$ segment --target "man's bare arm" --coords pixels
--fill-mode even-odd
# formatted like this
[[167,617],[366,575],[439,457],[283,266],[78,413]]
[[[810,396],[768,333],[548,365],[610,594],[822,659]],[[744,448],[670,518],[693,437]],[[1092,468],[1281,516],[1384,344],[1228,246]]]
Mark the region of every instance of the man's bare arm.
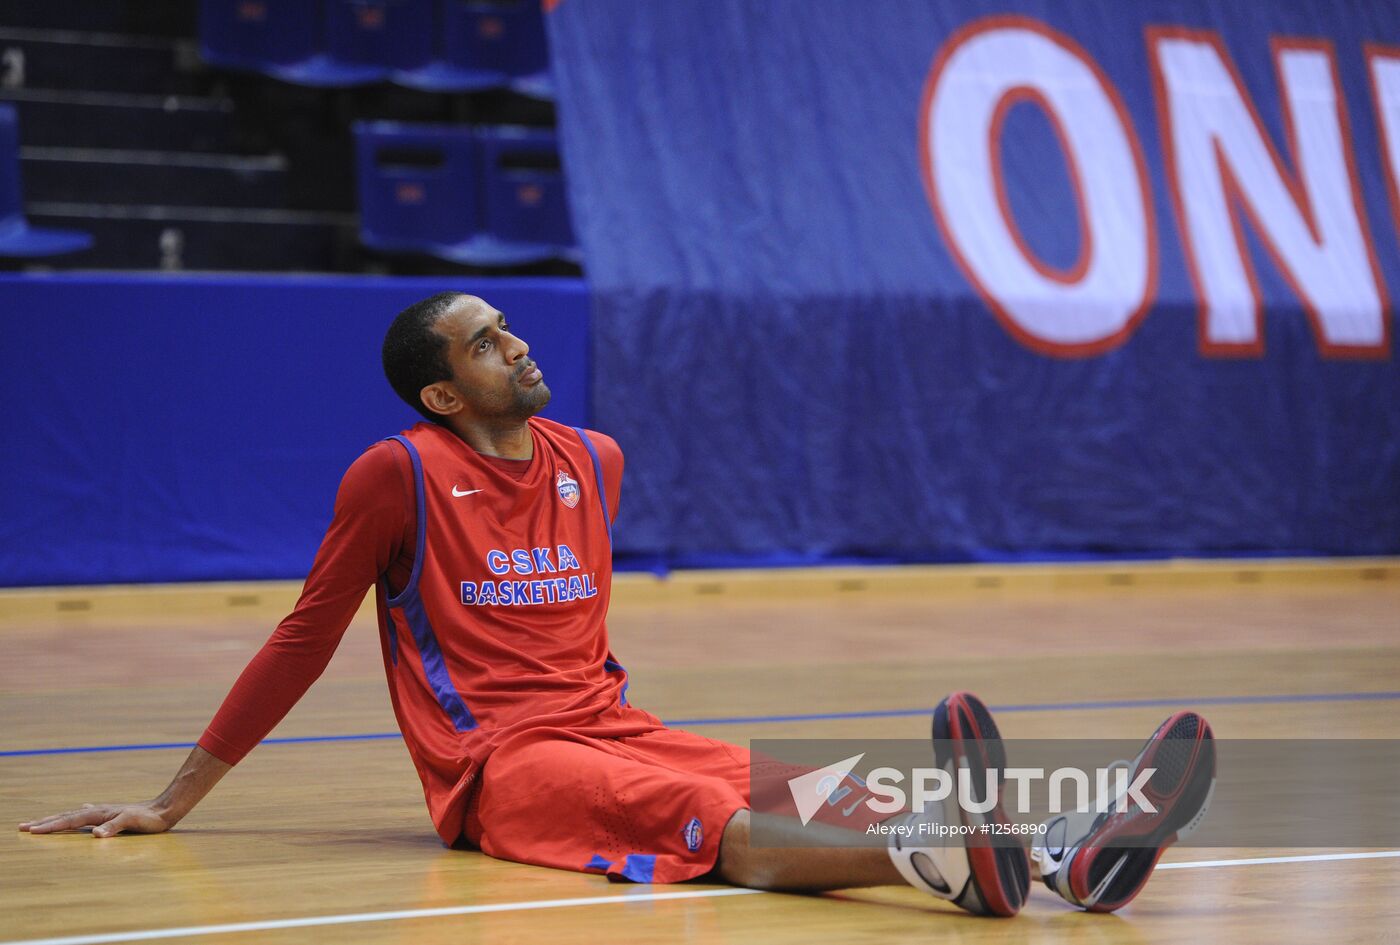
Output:
[[188,814],[232,767],[203,749],[195,747],[168,787],[154,800],[132,804],[85,804],[80,808],[34,821],[19,823],[19,831],[42,834],[92,827],[92,836],[102,838],[115,836],[123,832],[140,833],[159,833],[170,829]]
[[370,448],[348,469],[338,492],[334,516],[295,610],[279,626],[239,678],[200,741],[218,754],[196,746],[167,789],[152,801],[130,804],[89,804],[75,810],[19,824],[19,830],[39,835],[91,827],[94,837],[113,837],[123,832],[156,833],[168,830],[186,816],[230,769],[271,731],[323,672],[368,589],[381,574],[393,574],[391,564],[407,579],[413,564],[411,552],[404,558],[404,548],[414,548],[414,481],[406,452],[385,442]]

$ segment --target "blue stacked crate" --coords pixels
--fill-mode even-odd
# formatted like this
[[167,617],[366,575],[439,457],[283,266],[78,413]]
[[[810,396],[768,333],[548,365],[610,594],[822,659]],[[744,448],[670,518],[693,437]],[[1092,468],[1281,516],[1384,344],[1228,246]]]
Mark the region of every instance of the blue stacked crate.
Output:
[[362,243],[386,253],[421,253],[468,266],[506,268],[557,260],[577,260],[554,132],[550,129],[453,127],[376,122],[356,125]]
[[295,84],[325,88],[360,86],[388,79],[404,87],[434,92],[469,92],[508,87],[535,97],[551,97],[547,48],[539,0],[200,0],[200,49],[206,61],[219,67],[258,72]]

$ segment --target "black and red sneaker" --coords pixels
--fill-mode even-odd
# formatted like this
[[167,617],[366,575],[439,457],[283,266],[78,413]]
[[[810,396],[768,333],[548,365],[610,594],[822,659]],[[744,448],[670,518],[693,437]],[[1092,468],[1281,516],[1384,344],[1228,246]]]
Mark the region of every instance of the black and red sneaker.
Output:
[[[1025,903],[1031,882],[1027,853],[1014,833],[997,831],[996,825],[1010,826],[1000,803],[1000,787],[1007,760],[998,730],[986,706],[972,693],[957,692],[944,699],[935,710],[933,724],[935,763],[958,785],[958,770],[967,768],[972,804],[960,804],[957,788],[935,809],[910,815],[911,831],[903,836],[893,834],[889,852],[896,866],[910,884],[952,902],[971,913],[1013,917]],[[986,806],[988,789],[986,771],[995,769],[997,796],[985,814],[967,808]],[[931,829],[935,824],[951,827],[953,831]]]
[[[1070,903],[1090,911],[1111,912],[1127,904],[1141,891],[1166,848],[1193,832],[1203,819],[1214,791],[1216,755],[1213,734],[1207,721],[1196,712],[1184,711],[1172,715],[1155,731],[1135,760],[1115,762],[1112,768],[1127,767],[1127,779],[1119,779],[1111,797],[1098,799],[1091,810],[1058,815],[1046,821],[1033,843],[1032,854],[1045,885]],[[1155,769],[1139,792],[1155,810],[1147,810],[1123,790],[1144,769]]]

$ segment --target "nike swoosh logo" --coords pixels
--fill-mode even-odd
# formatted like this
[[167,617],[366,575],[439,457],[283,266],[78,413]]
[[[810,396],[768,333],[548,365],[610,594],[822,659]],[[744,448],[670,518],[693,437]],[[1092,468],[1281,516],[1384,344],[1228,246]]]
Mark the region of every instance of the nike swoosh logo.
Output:
[[462,497],[477,493],[484,491],[483,489],[477,489],[461,491],[454,485],[452,491],[452,495],[455,497]]

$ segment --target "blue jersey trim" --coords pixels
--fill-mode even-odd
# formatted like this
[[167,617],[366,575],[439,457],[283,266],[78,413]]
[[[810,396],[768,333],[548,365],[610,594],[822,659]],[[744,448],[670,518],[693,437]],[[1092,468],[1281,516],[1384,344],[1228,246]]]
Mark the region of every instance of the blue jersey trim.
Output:
[[418,649],[426,677],[440,705],[452,721],[457,731],[462,732],[471,731],[477,727],[477,723],[462,699],[450,677],[439,645],[419,595],[415,593],[403,606]]
[[[590,438],[582,428],[575,427],[574,430],[589,452],[594,470],[596,485],[608,534],[610,549],[612,545],[612,528],[610,511],[607,500],[606,489],[600,459]],[[625,668],[610,656],[605,661],[604,667],[606,672],[621,672],[624,676],[624,682],[620,692],[620,706],[628,706],[626,694],[629,683]]]
[[600,459],[591,440],[582,428],[574,427],[575,431],[590,455],[594,470],[597,489],[607,531],[610,549],[612,548],[613,534],[611,516],[607,500],[606,489]]
[[628,706],[626,694],[630,682],[627,678],[627,672],[623,666],[610,656],[605,661],[604,667],[606,672],[620,672],[624,674],[624,682],[620,692],[620,705],[624,706]]
[[652,883],[656,858],[655,855],[632,854],[626,856],[621,874],[625,878],[638,883]]
[[416,514],[417,525],[415,543],[415,554],[414,563],[409,580],[397,597],[390,598],[387,602],[390,608],[402,606],[410,594],[416,592],[423,561],[426,537],[426,510],[424,478],[421,459],[416,449],[408,439],[401,435],[395,435],[388,438],[401,444],[407,452],[411,462],[415,482]]
[[388,601],[389,608],[402,608],[412,633],[428,682],[439,704],[459,732],[471,731],[478,725],[450,678],[441,649],[418,592],[419,579],[425,555],[426,529],[427,524],[424,477],[421,459],[415,447],[403,436],[397,435],[388,438],[399,442],[407,451],[412,464],[415,484],[417,531],[414,566],[408,583],[402,593]]

